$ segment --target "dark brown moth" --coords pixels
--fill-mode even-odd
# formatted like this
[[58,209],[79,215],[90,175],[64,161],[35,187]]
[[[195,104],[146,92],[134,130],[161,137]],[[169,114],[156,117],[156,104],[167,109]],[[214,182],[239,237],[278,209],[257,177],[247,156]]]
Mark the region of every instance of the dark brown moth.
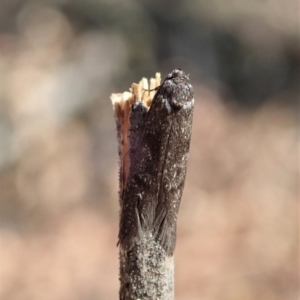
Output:
[[145,232],[151,233],[166,252],[168,256],[172,256],[175,249],[177,217],[185,181],[192,127],[192,122],[194,103],[194,93],[188,77],[182,70],[176,69],[169,74],[158,88],[148,111],[140,103],[134,104],[131,109],[141,111],[130,119],[130,130],[134,132],[135,139],[130,140],[131,147],[129,152],[130,160],[129,176],[121,197],[121,213],[119,237],[119,243],[122,248],[128,250],[140,239]]

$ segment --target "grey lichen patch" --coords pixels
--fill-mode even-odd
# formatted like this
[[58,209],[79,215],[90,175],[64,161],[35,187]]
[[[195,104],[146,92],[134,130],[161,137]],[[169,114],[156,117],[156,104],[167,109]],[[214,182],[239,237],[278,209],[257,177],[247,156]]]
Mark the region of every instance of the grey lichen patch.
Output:
[[120,260],[121,264],[120,273],[121,286],[120,293],[120,299],[125,300],[132,300],[143,299],[148,300],[159,299],[170,300],[174,299],[174,289],[173,285],[174,277],[174,270],[173,257],[167,257],[165,251],[155,239],[152,234],[149,232],[144,234],[138,242],[128,251],[120,250]]

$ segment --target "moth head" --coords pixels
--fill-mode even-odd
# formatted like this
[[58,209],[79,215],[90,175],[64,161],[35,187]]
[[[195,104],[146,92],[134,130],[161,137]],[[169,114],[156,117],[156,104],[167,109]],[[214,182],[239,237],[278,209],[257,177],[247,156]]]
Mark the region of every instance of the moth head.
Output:
[[189,85],[189,75],[185,74],[181,69],[174,69],[171,73],[170,72],[164,81],[171,82],[175,85],[179,85],[183,84],[184,85]]

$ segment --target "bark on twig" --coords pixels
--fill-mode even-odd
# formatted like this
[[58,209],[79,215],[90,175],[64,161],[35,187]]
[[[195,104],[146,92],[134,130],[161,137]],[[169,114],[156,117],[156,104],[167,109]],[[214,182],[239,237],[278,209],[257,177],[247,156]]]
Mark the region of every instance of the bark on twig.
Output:
[[147,80],[143,79],[139,84],[132,84],[131,93],[113,94],[112,99],[116,118],[119,147],[120,169],[120,202],[121,210],[119,235],[120,255],[120,300],[154,299],[174,300],[174,267],[173,256],[175,247],[177,215],[184,185],[191,133],[192,118],[194,101],[193,96],[193,90],[188,77],[180,70],[173,70],[160,86],[160,75],[156,73],[156,78],[150,81],[150,92]]

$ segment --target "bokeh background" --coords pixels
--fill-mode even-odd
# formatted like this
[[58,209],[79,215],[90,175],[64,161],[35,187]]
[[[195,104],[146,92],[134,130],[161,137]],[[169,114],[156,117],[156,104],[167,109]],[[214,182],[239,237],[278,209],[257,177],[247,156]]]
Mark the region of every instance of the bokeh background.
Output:
[[160,71],[164,77],[175,68],[181,68],[189,74],[195,90],[196,104],[188,173],[179,216],[176,262],[176,299],[193,300],[295,300],[299,298],[298,227],[298,144],[297,122],[300,78],[299,5],[297,0],[282,1],[278,0],[253,1],[241,0],[180,1],[92,0],[0,0],[0,300],[87,300],[118,299],[118,250],[116,246],[118,227],[118,170],[116,133],[110,94],[127,90],[131,84]]

